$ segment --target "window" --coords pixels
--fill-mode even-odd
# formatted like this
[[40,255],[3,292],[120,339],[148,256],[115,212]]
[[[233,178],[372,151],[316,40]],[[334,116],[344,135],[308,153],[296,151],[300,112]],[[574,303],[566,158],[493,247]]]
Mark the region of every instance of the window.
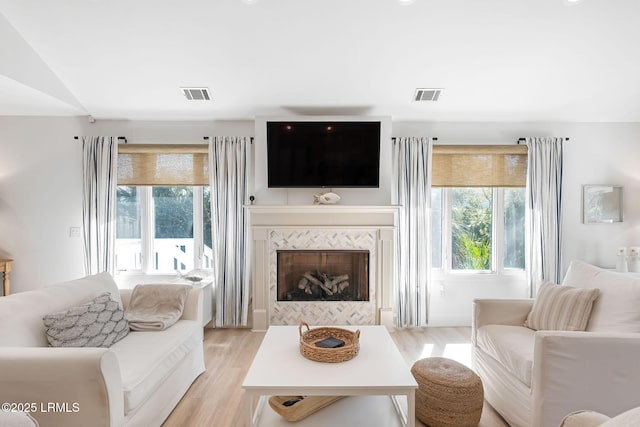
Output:
[[504,256],[504,268],[521,269],[525,268],[525,188],[510,188],[504,190],[504,206],[503,210],[504,220],[504,234],[503,238]]
[[525,266],[525,238],[524,207],[525,188],[480,188],[464,187],[462,188],[432,188],[432,268],[447,271],[503,272],[510,270],[523,270]]
[[458,272],[483,272],[502,273],[510,271],[522,271],[525,267],[525,207],[526,147],[478,146],[435,146],[433,159],[432,216],[432,267],[445,273]]
[[117,186],[117,193],[116,216],[116,242],[115,246],[116,260],[116,271],[137,270],[142,270],[142,221],[140,195],[141,191],[136,187],[124,186]]
[[211,268],[212,246],[211,228],[210,191],[208,186],[206,146],[138,145],[119,147],[116,219],[116,270],[150,273],[173,273],[177,271],[187,271],[197,268]]
[[493,217],[493,190],[489,188],[451,188],[449,192],[451,203],[451,269],[456,270],[491,270]]
[[116,271],[140,271],[150,273],[172,273],[176,270],[187,271],[197,268],[211,268],[212,247],[211,240],[210,191],[208,187],[188,186],[117,186]]

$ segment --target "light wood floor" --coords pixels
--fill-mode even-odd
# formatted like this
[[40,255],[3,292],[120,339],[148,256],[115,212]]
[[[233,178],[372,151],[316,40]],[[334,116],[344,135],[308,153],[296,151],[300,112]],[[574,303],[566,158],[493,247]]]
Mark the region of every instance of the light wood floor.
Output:
[[[206,329],[204,342],[206,371],[197,379],[163,425],[163,427],[209,426],[214,427],[240,427],[244,425],[244,410],[241,383],[265,334],[243,329]],[[470,328],[464,327],[454,328],[420,328],[396,330],[391,335],[409,366],[422,357],[435,356],[444,356],[468,365],[470,361]],[[486,402],[479,427],[509,427]],[[418,420],[416,426],[424,426]]]

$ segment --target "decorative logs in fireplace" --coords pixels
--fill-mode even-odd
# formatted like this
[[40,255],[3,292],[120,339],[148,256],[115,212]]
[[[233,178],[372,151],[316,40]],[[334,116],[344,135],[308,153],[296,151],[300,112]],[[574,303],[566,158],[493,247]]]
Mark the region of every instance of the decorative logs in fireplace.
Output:
[[325,273],[307,271],[299,281],[297,286],[299,290],[303,290],[305,294],[310,295],[317,299],[320,298],[320,299],[343,293],[349,286],[349,274],[344,274],[336,276],[330,276]]

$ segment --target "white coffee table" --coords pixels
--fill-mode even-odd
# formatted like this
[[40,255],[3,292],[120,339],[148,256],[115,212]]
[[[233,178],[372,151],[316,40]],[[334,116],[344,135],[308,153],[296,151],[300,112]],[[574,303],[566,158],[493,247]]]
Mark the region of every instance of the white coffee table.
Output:
[[[407,365],[384,326],[340,326],[346,329],[354,330],[360,329],[360,350],[358,355],[349,361],[338,363],[324,363],[308,360],[299,353],[299,331],[297,326],[270,326],[242,384],[244,390],[246,410],[246,426],[262,426],[261,417],[265,402],[270,395],[309,395],[374,396],[370,402],[379,410],[380,399],[375,396],[385,395],[390,396],[400,424],[406,427],[415,427],[415,391],[418,386]],[[362,425],[362,410],[368,406],[363,398],[342,400],[311,416],[318,415],[323,411],[332,411],[334,407],[343,412],[338,415],[345,425]],[[388,426],[388,422],[382,420],[378,413],[370,426]],[[406,396],[406,412],[403,404],[398,400],[398,396]],[[358,424],[349,423],[348,416],[358,416],[352,420]],[[372,407],[371,414],[377,413]]]

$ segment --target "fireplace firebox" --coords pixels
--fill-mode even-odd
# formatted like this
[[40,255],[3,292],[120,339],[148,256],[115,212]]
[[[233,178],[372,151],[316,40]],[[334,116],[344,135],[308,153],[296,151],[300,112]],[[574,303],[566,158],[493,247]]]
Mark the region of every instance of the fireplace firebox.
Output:
[[277,301],[369,301],[369,251],[365,250],[277,250]]

